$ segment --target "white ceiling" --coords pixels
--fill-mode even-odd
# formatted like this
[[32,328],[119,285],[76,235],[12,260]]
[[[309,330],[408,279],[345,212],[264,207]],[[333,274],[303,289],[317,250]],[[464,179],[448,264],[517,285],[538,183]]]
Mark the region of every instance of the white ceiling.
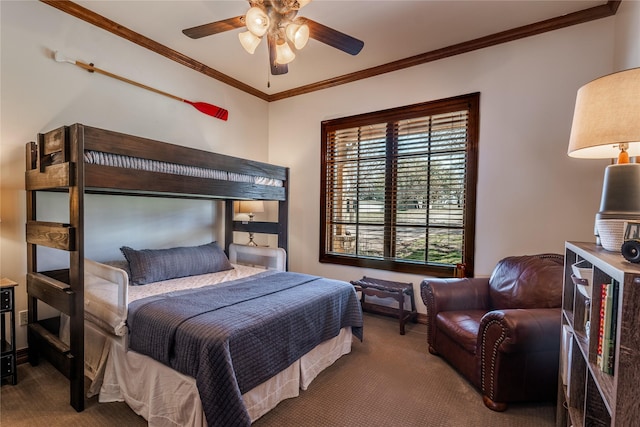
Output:
[[[272,94],[362,70],[467,41],[607,3],[602,0],[512,0],[451,0],[447,1],[425,0],[314,0],[302,9],[299,14],[364,41],[364,49],[355,57],[312,39],[289,66],[289,72],[284,75],[269,77],[268,51],[264,40],[253,55],[246,53],[238,41],[238,29],[194,40],[181,33],[183,29],[244,14],[248,8],[247,0],[206,1],[202,0],[172,1],[113,1],[75,0],[82,6],[267,94]],[[266,86],[270,78],[270,89]]]

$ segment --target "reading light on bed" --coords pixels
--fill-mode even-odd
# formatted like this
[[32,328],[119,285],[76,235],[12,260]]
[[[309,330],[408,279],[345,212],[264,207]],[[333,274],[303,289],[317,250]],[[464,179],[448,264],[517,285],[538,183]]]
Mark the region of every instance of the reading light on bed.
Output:
[[596,216],[596,234],[599,238],[604,249],[619,252],[622,244],[625,220],[640,220],[640,163],[629,163],[629,156],[640,156],[640,68],[635,68],[601,77],[588,83],[578,90],[568,151],[569,156],[579,158],[618,158],[617,164],[606,166],[600,209]]
[[[256,213],[260,213],[264,212],[264,201],[240,201],[239,204],[238,212],[248,214],[249,218],[249,221],[253,221],[254,215]],[[249,241],[246,245],[253,246],[257,246],[253,239],[254,236],[254,232],[249,232]]]

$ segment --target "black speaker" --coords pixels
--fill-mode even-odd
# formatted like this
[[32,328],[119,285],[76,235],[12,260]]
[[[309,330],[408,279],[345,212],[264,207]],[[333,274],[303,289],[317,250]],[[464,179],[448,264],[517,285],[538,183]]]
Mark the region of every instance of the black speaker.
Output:
[[621,248],[621,252],[624,258],[630,262],[635,263],[640,263],[640,240],[628,240],[623,243]]

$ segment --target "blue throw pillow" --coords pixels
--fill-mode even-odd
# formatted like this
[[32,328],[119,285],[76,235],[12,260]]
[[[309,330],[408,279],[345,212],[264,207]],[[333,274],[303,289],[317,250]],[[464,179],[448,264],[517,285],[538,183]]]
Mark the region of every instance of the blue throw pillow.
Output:
[[179,247],[167,249],[149,249],[137,250],[124,246],[120,248],[129,265],[131,285],[142,285],[154,282],[189,276],[211,273],[228,270],[233,268],[226,255],[216,242],[193,247]]

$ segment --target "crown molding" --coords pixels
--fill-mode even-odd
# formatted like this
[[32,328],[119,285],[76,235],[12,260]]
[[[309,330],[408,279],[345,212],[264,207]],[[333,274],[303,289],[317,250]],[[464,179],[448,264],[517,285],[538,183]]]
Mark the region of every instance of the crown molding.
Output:
[[464,42],[381,65],[291,89],[273,94],[267,94],[216,70],[196,60],[159,43],[69,0],[39,0],[42,2],[150,50],[178,63],[242,91],[266,101],[271,102],[317,91],[396,71],[516,40],[567,27],[615,15],[622,0],[610,0],[604,4],[564,15]]

